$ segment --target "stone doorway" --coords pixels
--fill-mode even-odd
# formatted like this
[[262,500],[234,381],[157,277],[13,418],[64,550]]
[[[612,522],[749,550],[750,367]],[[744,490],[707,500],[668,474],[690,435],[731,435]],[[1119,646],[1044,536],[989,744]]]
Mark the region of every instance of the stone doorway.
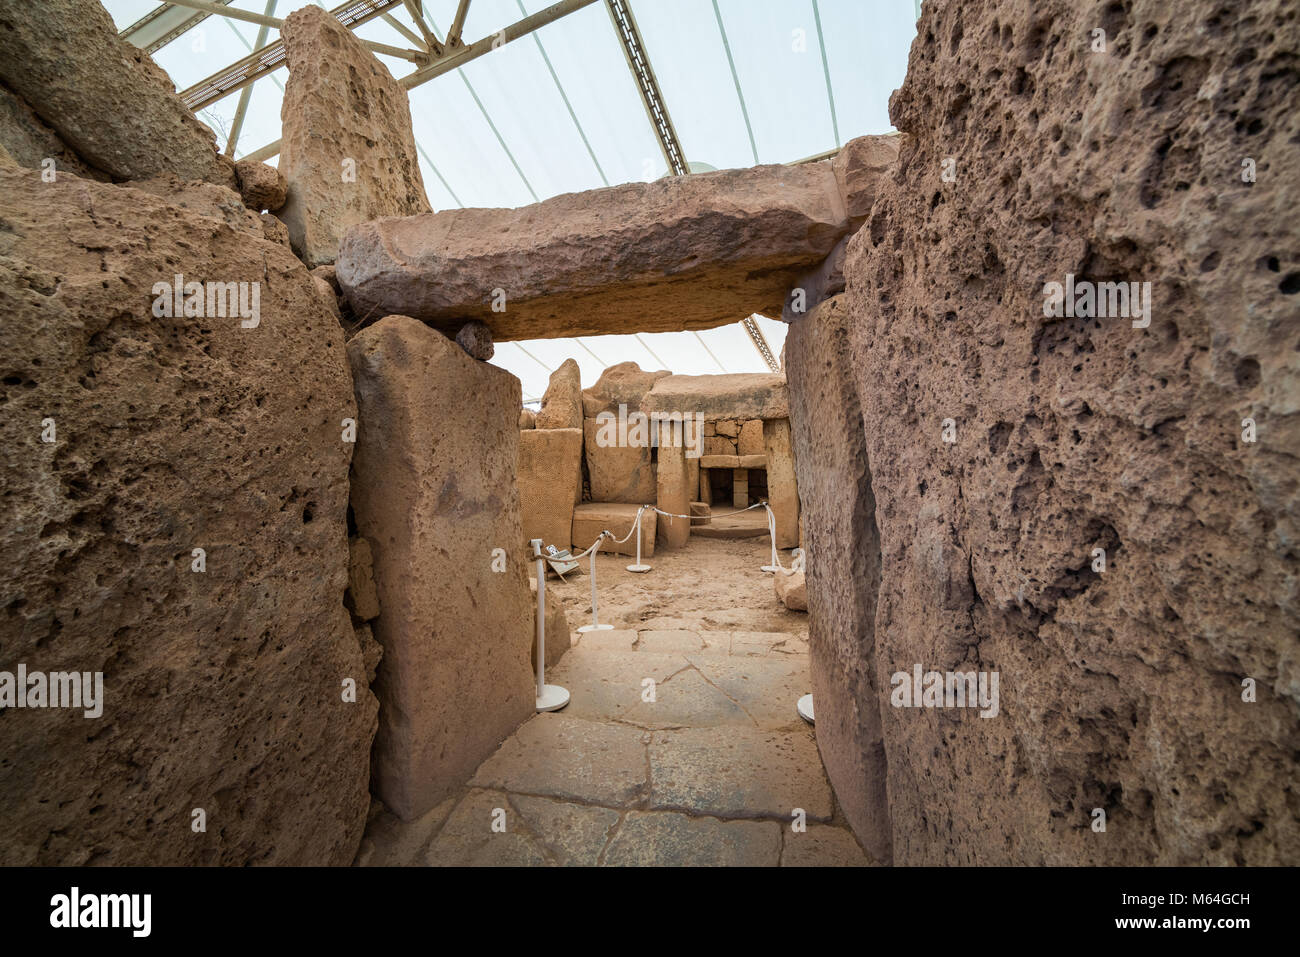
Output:
[[731,508],[745,508],[752,504],[766,500],[768,496],[767,473],[766,468],[737,469],[731,468],[709,468],[701,470],[706,474],[709,498],[705,501],[710,503],[715,511],[724,512]]
[[[657,554],[647,574],[630,574],[626,556],[599,554],[597,565],[601,620],[614,623],[616,630],[579,634],[575,628],[590,621],[590,583],[585,575],[547,585],[547,598],[563,607],[572,644],[546,678],[571,690],[572,702],[564,711],[531,717],[482,764],[464,787],[423,817],[407,823],[384,811],[372,817],[358,863],[365,865],[511,866],[516,865],[866,865],[872,862],[859,846],[836,802],[820,759],[812,728],[796,715],[795,702],[810,689],[808,617],[772,602],[772,577],[758,570],[770,556],[767,538],[732,541],[692,537],[687,546]],[[798,808],[806,819],[806,830],[794,828]],[[504,821],[505,831],[492,831],[492,820]]]

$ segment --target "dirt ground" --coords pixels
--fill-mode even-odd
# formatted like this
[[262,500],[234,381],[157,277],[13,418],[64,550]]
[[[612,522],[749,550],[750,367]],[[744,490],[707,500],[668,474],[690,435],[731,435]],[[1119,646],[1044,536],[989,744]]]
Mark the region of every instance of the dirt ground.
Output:
[[[625,568],[636,559],[620,555],[598,554],[596,571],[600,620],[621,629],[654,630],[784,632],[807,641],[807,613],[787,610],[775,596],[772,575],[760,569],[770,561],[771,549],[769,538],[733,540],[708,539],[693,536],[684,548],[658,551],[643,563],[653,566],[648,573],[630,573]],[[553,576],[548,578],[547,601],[558,599],[563,603],[571,632],[591,622],[591,589],[588,557],[581,561],[581,574],[568,574],[564,583]],[[792,562],[790,550],[777,551],[782,564],[788,568]]]

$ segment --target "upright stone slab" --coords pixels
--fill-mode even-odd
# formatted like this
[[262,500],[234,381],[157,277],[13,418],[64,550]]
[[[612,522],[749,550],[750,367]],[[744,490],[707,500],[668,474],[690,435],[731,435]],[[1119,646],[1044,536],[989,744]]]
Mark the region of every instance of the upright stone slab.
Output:
[[733,473],[733,499],[732,503],[733,509],[743,509],[748,507],[750,503],[748,489],[748,470],[743,468],[734,468]]
[[579,365],[570,357],[550,375],[548,387],[543,397],[541,408],[537,413],[535,427],[539,429],[581,429],[583,425],[582,394]]
[[744,423],[737,438],[736,443],[737,454],[742,456],[751,455],[766,455],[764,442],[763,421],[759,419],[750,419]]
[[655,548],[657,512],[647,508],[641,515],[640,536],[631,534],[637,516],[638,506],[629,504],[585,503],[575,508],[572,533],[573,547],[580,550],[589,547],[603,531],[609,530],[616,539],[625,539],[622,543],[607,538],[602,544],[600,552],[636,556],[638,537],[643,558],[653,557]]
[[809,614],[810,662],[818,747],[836,797],[857,837],[872,856],[885,863],[891,861],[892,833],[886,789],[887,768],[879,708],[887,705],[888,686],[878,688],[873,667],[875,601],[880,579],[880,549],[862,420],[851,364],[843,296],[821,304],[789,327],[785,348],[785,366],[790,385],[792,435],[806,537],[806,597]]
[[[356,416],[341,327],[316,298],[311,275],[289,251],[197,204],[187,209],[140,190],[65,176],[47,184],[37,170],[0,169],[0,363],[0,487],[0,670],[102,672],[102,713],[89,718],[76,708],[8,708],[0,713],[0,865],[346,865],[357,852],[369,804],[369,763],[378,706],[368,687],[361,645],[346,609],[348,468],[353,448],[343,434],[343,422]],[[188,282],[215,282],[243,283],[250,316],[175,314],[173,294],[153,292],[179,274]],[[193,808],[206,812],[206,832],[191,831]]]
[[575,487],[580,490],[583,436],[581,429],[532,429],[519,432],[519,457],[517,479],[520,497],[522,532],[522,541],[527,542],[539,537],[546,544],[562,549],[570,548],[573,512],[575,505]]
[[800,508],[799,491],[796,475],[796,459],[791,440],[791,427],[789,418],[763,421],[763,437],[766,450],[767,498],[775,523],[776,547],[781,549],[794,548],[799,544],[799,520]]
[[145,179],[169,172],[184,180],[202,180],[235,188],[234,163],[218,154],[213,132],[196,118],[176,93],[168,76],[141,50],[119,36],[110,14],[97,0],[0,0],[0,81],[24,100],[84,162],[118,179]]
[[691,489],[689,485],[690,470],[687,465],[681,424],[660,423],[657,471],[657,504],[660,509],[671,514],[658,516],[657,538],[659,547],[669,549],[684,546],[690,537],[690,518],[673,516],[690,516]]
[[648,425],[645,430],[646,444],[619,443],[618,436],[598,424],[597,419],[584,419],[584,445],[590,483],[591,497],[594,502],[637,504],[652,504],[656,501],[657,489]]
[[515,474],[519,439],[520,383],[512,374],[467,356],[455,342],[407,316],[390,316],[363,330],[347,344],[359,410],[351,499],[358,530],[371,542],[381,613],[374,630],[385,651],[374,687],[381,703],[379,731],[375,741],[373,791],[392,811],[407,820],[420,816],[460,785],[536,707],[527,644],[520,639],[532,623]]
[[[287,200],[277,214],[288,227],[294,250],[311,267],[335,261],[341,236],[351,226],[384,217],[419,214],[430,210],[419,169],[406,90],[396,82],[383,64],[335,17],[312,4],[295,10],[285,19],[281,33],[289,70],[282,103],[282,144],[279,166],[289,181]],[[448,331],[454,336],[464,318]],[[384,312],[401,313],[409,310],[391,309]],[[376,314],[364,311],[357,316]]]

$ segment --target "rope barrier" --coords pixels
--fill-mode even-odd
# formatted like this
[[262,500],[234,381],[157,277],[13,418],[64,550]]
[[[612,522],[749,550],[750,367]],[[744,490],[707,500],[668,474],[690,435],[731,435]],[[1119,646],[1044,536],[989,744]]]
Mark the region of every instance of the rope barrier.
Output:
[[771,543],[771,564],[766,566],[762,566],[762,570],[774,573],[779,570],[786,571],[780,559],[776,544],[775,527],[775,517],[773,512],[766,502],[762,503],[767,510],[769,531]]
[[[710,513],[708,517],[713,518],[720,518],[743,513],[759,507],[766,507],[767,502],[758,502],[745,508],[726,513]],[[667,517],[690,519],[704,516],[683,515],[674,513],[669,513],[662,510],[655,506],[648,505],[642,507],[652,509],[656,512]]]

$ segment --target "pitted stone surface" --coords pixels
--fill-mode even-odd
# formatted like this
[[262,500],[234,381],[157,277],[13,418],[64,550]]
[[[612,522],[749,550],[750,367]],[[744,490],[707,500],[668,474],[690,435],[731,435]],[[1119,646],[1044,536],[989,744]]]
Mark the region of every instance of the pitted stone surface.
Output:
[[[229,223],[200,201],[188,208],[140,190],[66,176],[44,183],[39,171],[0,167],[4,227],[0,234],[0,355],[5,358],[0,437],[6,450],[0,506],[0,641],[8,670],[103,672],[103,715],[87,719],[81,710],[6,708],[0,714],[0,864],[341,865],[354,859],[365,823],[377,703],[367,684],[367,661],[343,601],[348,582],[347,512],[352,445],[341,440],[340,421],[357,416],[341,328],[318,301],[310,274],[289,251],[243,228],[243,216]],[[259,284],[257,317],[155,315],[154,283],[213,279]],[[207,832],[190,831],[195,806],[207,811]],[[201,192],[239,199],[231,191],[205,183]],[[355,702],[343,698],[345,679],[355,683]]]
[[[879,535],[880,580],[869,601],[875,623],[854,648],[837,648],[840,691],[814,678],[820,716],[826,692],[881,709],[895,862],[909,864],[1279,864],[1300,862],[1300,820],[1292,803],[1300,735],[1295,542],[1300,539],[1295,450],[1300,447],[1299,218],[1285,211],[1300,192],[1300,166],[1276,160],[1300,138],[1300,90],[1292,67],[1300,29],[1293,7],[1279,2],[1086,5],[1060,0],[1018,5],[977,1],[924,4],[905,82],[891,99],[891,119],[904,136],[897,167],[881,184],[867,224],[849,243],[845,271],[852,377],[858,391]],[[890,676],[920,664],[924,669],[999,672],[1001,708],[996,718],[887,705]],[[1050,315],[1050,283],[1151,283],[1148,315]],[[1091,831],[1091,810],[1108,810],[1108,835]],[[816,545],[810,549],[810,609],[818,586]],[[1093,29],[1106,30],[1106,53],[1091,50]],[[941,179],[945,158],[956,158],[955,183]],[[1257,701],[1242,701],[1244,678],[1255,679]],[[1256,181],[1243,180],[1244,157],[1257,160]],[[1257,442],[1242,441],[1245,418],[1257,423]],[[1093,568],[1096,548],[1106,551],[1105,572]]]
[[169,172],[184,180],[200,180],[235,188],[234,163],[217,153],[214,133],[196,118],[177,95],[169,77],[141,50],[119,36],[111,15],[97,0],[4,0],[0,5],[0,80],[23,100],[83,162],[119,180],[144,179]]
[[779,862],[781,838],[780,826],[774,822],[726,821],[708,817],[691,817],[677,812],[648,812],[634,811],[628,813],[606,853],[605,862],[608,866],[697,867],[736,866],[743,867],[775,866]]

